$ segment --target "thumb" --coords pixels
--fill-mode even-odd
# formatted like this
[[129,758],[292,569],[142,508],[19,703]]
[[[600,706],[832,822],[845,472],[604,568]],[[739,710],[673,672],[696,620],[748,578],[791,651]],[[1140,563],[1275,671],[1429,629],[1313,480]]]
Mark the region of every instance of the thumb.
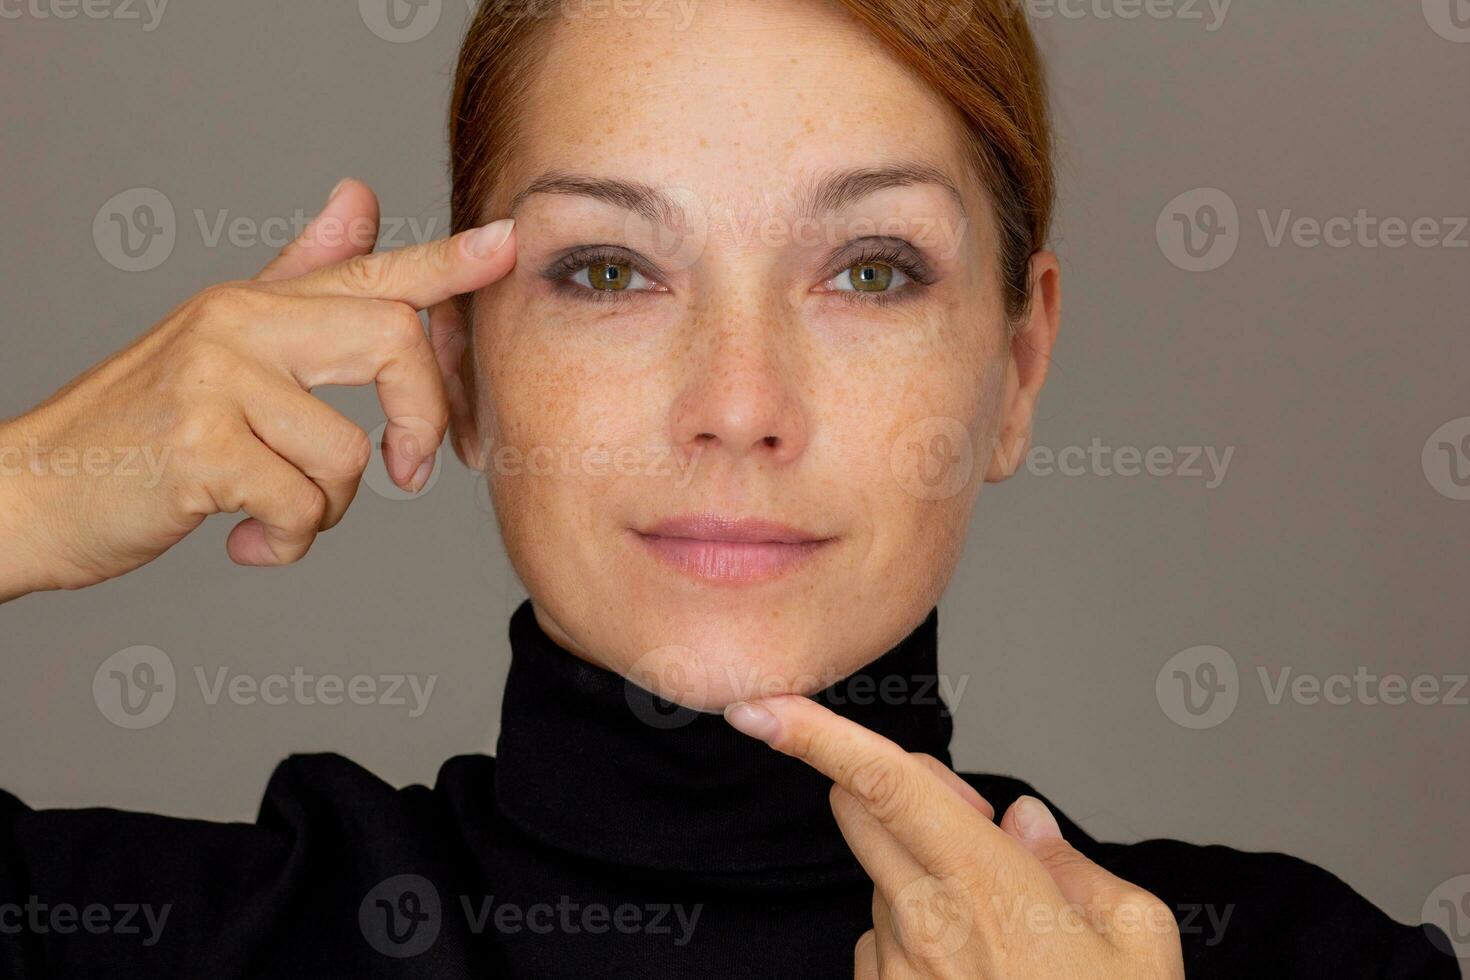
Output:
[[256,276],[257,281],[273,281],[292,278],[372,252],[377,239],[380,217],[379,203],[373,191],[365,184],[347,177],[334,188],[322,210],[308,225],[299,237],[291,243]]
[[1013,837],[1041,863],[1067,902],[1097,930],[1122,934],[1137,931],[1165,933],[1174,926],[1174,918],[1169,908],[1143,888],[1121,879],[1092,861],[1063,839],[1056,819],[1046,805],[1036,798],[1023,795],[1016,800],[1002,818],[1001,828]]
[[1080,853],[1063,838],[1057,820],[1045,804],[1034,797],[1024,795],[1017,798],[1001,819],[1001,829],[1013,837],[1042,864],[1068,903],[1089,906],[1098,899],[1100,893],[1120,881]]
[[483,461],[478,450],[478,429],[471,401],[471,394],[466,386],[466,377],[470,372],[465,358],[469,339],[469,329],[454,298],[431,306],[429,318],[429,339],[444,385],[454,448],[461,461],[474,470],[483,469]]

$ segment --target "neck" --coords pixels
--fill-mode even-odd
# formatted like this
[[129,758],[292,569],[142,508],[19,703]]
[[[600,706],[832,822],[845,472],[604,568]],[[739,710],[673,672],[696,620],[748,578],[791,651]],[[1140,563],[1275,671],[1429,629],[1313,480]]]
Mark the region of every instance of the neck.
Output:
[[[665,704],[618,675],[579,658],[554,642],[538,624],[529,599],[510,618],[512,661],[506,684],[497,759],[496,795],[500,811],[531,838],[586,859],[661,871],[729,875],[781,871],[826,877],[846,876],[859,871],[828,807],[829,780],[809,767],[733,730],[721,716]],[[856,673],[812,697],[829,708],[911,750],[930,753],[948,765],[952,722],[937,685],[937,611],[931,611],[923,623],[892,649]]]

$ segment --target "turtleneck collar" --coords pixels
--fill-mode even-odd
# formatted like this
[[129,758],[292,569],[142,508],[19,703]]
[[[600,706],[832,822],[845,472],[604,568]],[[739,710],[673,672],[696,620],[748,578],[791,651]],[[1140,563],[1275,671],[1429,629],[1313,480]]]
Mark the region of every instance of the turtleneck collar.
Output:
[[[538,625],[528,599],[510,618],[511,665],[505,688],[495,777],[496,804],[504,816],[530,837],[585,859],[661,871],[738,876],[788,871],[847,876],[857,867],[827,803],[830,782],[811,768],[733,730],[719,714],[695,712],[660,702],[615,673],[586,662],[557,645]],[[911,750],[932,754],[948,765],[952,720],[937,683],[937,609],[896,646],[862,670],[813,696],[836,712]]]

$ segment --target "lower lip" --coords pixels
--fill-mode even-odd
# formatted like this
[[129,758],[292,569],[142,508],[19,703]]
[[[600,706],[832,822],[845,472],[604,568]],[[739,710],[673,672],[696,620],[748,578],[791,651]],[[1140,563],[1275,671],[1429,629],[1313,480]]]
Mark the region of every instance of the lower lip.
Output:
[[777,578],[797,568],[833,539],[827,539],[804,542],[736,542],[651,535],[634,532],[654,556],[669,566],[697,580],[734,584],[746,584]]

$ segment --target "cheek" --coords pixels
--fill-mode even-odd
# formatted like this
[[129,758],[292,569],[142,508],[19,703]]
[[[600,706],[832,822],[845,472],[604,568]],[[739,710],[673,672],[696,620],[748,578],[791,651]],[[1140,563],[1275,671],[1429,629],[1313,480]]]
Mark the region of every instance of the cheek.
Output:
[[[480,382],[477,411],[490,451],[486,459],[487,476],[507,543],[515,552],[523,539],[574,536],[588,542],[597,512],[615,485],[652,467],[643,465],[656,440],[652,412],[663,402],[655,388],[655,369],[647,359],[616,350],[598,335],[595,323],[568,323],[533,300],[518,298],[503,302],[485,302],[477,307],[476,357]],[[536,555],[556,555],[566,549],[538,547]]]
[[938,594],[959,556],[998,421],[997,409],[1005,367],[998,317],[976,316],[976,305],[957,304],[932,311],[923,324],[896,331],[862,351],[851,349],[833,364],[827,431],[835,459],[842,460],[843,489],[870,520],[871,542],[867,561],[879,580],[904,581],[917,590]]

